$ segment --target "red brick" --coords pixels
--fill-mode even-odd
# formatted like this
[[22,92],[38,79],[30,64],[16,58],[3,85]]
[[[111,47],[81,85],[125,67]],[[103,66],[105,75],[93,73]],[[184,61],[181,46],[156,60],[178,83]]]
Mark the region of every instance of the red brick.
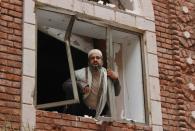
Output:
[[5,15],[1,15],[1,19],[5,20],[6,21],[13,21],[13,17],[11,16]]
[[[10,101],[0,100],[0,106],[4,107],[8,107],[13,108],[20,109],[20,105],[21,106],[19,102],[17,102],[19,103]],[[2,87],[1,85],[0,88]]]
[[19,5],[22,6],[22,1],[18,0],[10,0],[10,4],[11,3],[15,5]]
[[[20,102],[20,96],[16,95],[11,94],[13,95],[11,95],[3,93],[0,93],[0,99],[2,100],[6,100],[11,101]],[[1,84],[1,83],[0,82],[0,84]]]
[[22,43],[20,42],[14,42],[13,46],[16,48],[17,48],[21,49],[22,47]]
[[20,30],[15,29],[14,32],[15,35],[21,36],[22,35],[22,31]]
[[13,115],[19,115],[20,113],[21,112],[17,109],[10,108],[6,107],[0,107],[1,113],[3,113]]
[[59,113],[49,112],[45,111],[41,113],[43,114],[42,115],[45,117],[52,118],[56,118],[61,119],[62,117],[63,116]]
[[[121,128],[117,127],[108,126],[107,128],[106,126],[106,131],[123,131]],[[142,127],[142,129],[143,129],[143,128]]]
[[54,130],[53,129],[53,128],[51,124],[39,123],[36,125],[37,130],[38,129],[42,129],[50,131]]
[[14,5],[7,3],[2,2],[1,5],[2,9],[3,8],[14,10]]
[[0,33],[0,38],[7,39],[7,33],[1,32]]
[[81,131],[81,129],[79,128],[69,127],[63,126],[61,129],[64,131]]
[[22,42],[22,38],[20,36],[12,35],[9,34],[8,36],[8,40],[14,40],[12,41]]
[[62,114],[62,119],[69,120],[73,120],[74,121],[78,120],[78,117],[73,115],[67,114]]
[[11,34],[13,33],[13,29],[11,28],[6,27],[2,26],[0,26],[0,31]]
[[5,26],[7,26],[7,21],[3,20],[1,20],[0,25]]
[[19,49],[14,48],[7,46],[2,45],[0,48],[0,51],[3,52],[4,52],[12,54],[14,51],[14,54],[22,55],[22,51]]
[[20,24],[22,24],[22,20],[19,18],[14,18],[14,22]]
[[84,128],[88,129],[89,125],[88,127],[88,123],[76,121],[72,121],[72,124],[70,124],[74,127],[77,127]]
[[88,124],[89,128],[89,129],[93,129],[96,130],[100,128],[100,125],[94,124]]
[[1,14],[8,14],[8,9],[2,8],[1,10]]
[[16,29],[21,29],[22,27],[22,25],[20,24],[15,23],[11,22],[9,22],[8,25],[8,27]]
[[62,126],[62,125],[67,126],[71,126],[71,121],[67,121],[60,119],[54,119],[53,122],[55,125],[59,125]]
[[22,12],[23,7],[21,6],[14,5],[14,10],[18,12]]
[[[21,81],[21,76],[15,75],[15,74],[1,73],[0,71],[0,78],[2,79],[6,79],[16,81]],[[17,93],[16,91],[15,93]]]
[[11,16],[18,17],[18,18],[22,17],[22,13],[15,11],[9,10],[8,14]]

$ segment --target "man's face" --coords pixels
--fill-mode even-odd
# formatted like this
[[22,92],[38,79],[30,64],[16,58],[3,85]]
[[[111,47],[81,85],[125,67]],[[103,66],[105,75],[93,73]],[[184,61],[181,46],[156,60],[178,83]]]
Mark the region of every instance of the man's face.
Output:
[[97,68],[102,67],[103,63],[101,55],[98,54],[98,53],[94,53],[90,55],[89,60],[89,65],[93,67],[97,67],[95,68],[99,67]]

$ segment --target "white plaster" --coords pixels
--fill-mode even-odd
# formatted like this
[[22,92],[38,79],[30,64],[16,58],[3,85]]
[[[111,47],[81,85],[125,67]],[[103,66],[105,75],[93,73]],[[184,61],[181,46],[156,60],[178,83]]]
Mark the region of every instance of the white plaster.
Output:
[[120,23],[121,24],[127,25],[133,27],[135,26],[135,15],[128,14],[119,12],[117,10],[116,15],[116,22]]
[[35,37],[36,35],[35,25],[30,24],[26,23],[24,23],[23,30],[24,28],[23,35],[23,44],[24,48],[35,49],[36,41]]
[[50,5],[61,8],[71,10],[73,10],[74,2],[74,0],[38,0],[36,1],[44,4]]
[[195,89],[195,85],[194,84],[190,82],[189,84],[188,82],[188,88],[189,86],[190,90],[194,91]]
[[[162,125],[162,115],[161,106],[161,102],[157,101],[155,101],[151,100],[151,108],[152,120],[152,124],[155,125]],[[154,131],[156,131],[155,129]]]
[[94,5],[86,2],[83,2],[79,0],[75,0],[74,5],[74,11],[75,11],[89,15],[93,16],[94,14]]
[[195,111],[192,111],[191,114],[191,116],[194,120],[195,118]]
[[35,78],[27,77],[28,76],[23,76],[23,78],[22,82],[23,80],[22,85],[22,103],[34,104],[33,103],[34,96],[35,82]]
[[140,0],[141,2],[140,1],[142,10],[141,13],[141,15],[148,19],[149,19],[153,21],[154,21],[154,16],[153,5],[151,0]]
[[96,6],[94,7],[95,11],[94,9],[95,12],[94,13],[95,15],[94,16],[104,19],[112,21],[116,20],[115,19],[115,14],[113,10],[111,9],[106,8],[98,6]]
[[186,6],[182,6],[182,10],[184,13],[188,13],[189,11],[188,7]]
[[31,23],[31,24],[35,24],[35,11],[34,13],[35,4],[34,0],[25,0],[24,3],[24,22]]
[[193,60],[190,55],[188,58],[186,58],[187,63],[189,64],[193,64]]
[[139,16],[136,16],[136,27],[139,29],[146,30],[150,31],[155,32],[155,23],[152,21],[151,21]]
[[21,127],[23,127],[22,130],[22,131],[26,131],[25,130],[24,128],[28,129],[28,127],[32,129],[35,127],[36,121],[36,116],[35,118],[36,114],[36,110],[34,106],[32,105],[22,104],[22,117],[21,115],[22,119]]
[[35,74],[35,51],[30,50],[26,49],[24,49],[23,52],[23,74],[29,76],[33,76],[34,78]]
[[147,57],[148,55],[148,65],[149,75],[159,77],[158,64],[158,60],[157,55],[148,53]]
[[163,131],[163,127],[162,126],[152,125],[152,131]]
[[146,42],[147,52],[155,54],[157,54],[157,50],[156,39],[156,34],[152,32],[146,31],[145,34],[145,38]]
[[184,31],[186,32],[183,32],[184,37],[186,38],[190,38],[191,35],[190,34],[188,31]]
[[152,100],[156,100],[160,101],[160,87],[159,78],[153,77],[149,77],[149,85],[150,93],[150,97]]

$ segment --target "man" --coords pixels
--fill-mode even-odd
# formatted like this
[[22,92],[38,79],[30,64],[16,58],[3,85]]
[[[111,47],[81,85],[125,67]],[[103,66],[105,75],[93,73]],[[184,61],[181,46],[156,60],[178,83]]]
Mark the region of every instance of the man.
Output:
[[118,79],[118,74],[113,71],[109,69],[107,71],[103,66],[103,58],[102,53],[100,50],[96,49],[92,49],[88,54],[88,58],[89,66],[85,68],[75,71],[75,74],[77,82],[78,87],[80,91],[83,95],[82,96],[82,103],[81,101],[82,106],[83,106],[81,110],[84,112],[83,114],[89,115],[94,117],[95,115],[96,117],[101,115],[106,105],[108,96],[107,97],[108,94],[107,79],[111,79],[113,81],[115,90],[115,95],[119,95],[120,91],[120,85]]

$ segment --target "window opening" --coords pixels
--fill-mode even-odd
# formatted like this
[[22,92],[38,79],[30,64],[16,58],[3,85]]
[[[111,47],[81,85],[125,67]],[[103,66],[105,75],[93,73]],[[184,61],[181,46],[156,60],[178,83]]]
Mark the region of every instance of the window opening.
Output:
[[[143,89],[144,88],[143,79],[141,53],[141,46],[140,35],[129,32],[119,31],[111,27],[105,27],[82,21],[76,19],[72,28],[72,34],[69,40],[70,44],[71,54],[74,66],[73,71],[88,66],[88,58],[87,54],[89,50],[96,48],[102,50],[104,61],[104,66],[115,70],[119,75],[119,80],[122,87],[122,90],[119,96],[108,95],[111,102],[110,109],[111,115],[113,119],[122,120],[132,120],[143,123],[145,122],[145,114],[144,101],[145,97]],[[60,112],[64,112],[64,108],[67,100],[62,89],[63,82],[70,78],[70,69],[63,36],[68,32],[70,37],[70,31],[68,31],[68,24],[71,18],[70,16],[58,13],[51,12],[43,10],[39,10],[37,13],[38,27],[38,40],[37,49],[38,47],[37,55],[37,104],[45,104],[45,110],[54,110]],[[64,113],[76,115],[82,115],[77,112],[81,111],[78,109],[76,110],[70,110]],[[56,102],[59,104],[55,104],[47,106],[51,102]],[[113,90],[109,90],[109,94],[113,94]],[[60,101],[64,103],[58,103]]]
[[115,69],[119,74],[119,78],[121,85],[122,86],[120,95],[116,98],[117,115],[122,119],[127,120],[135,120],[133,121],[144,123],[145,121],[145,104],[144,100],[145,100],[143,77],[142,68],[141,45],[140,36],[136,34],[129,33],[123,32],[116,30],[112,30],[112,35],[113,41],[112,41],[114,53],[114,63],[113,65]]

